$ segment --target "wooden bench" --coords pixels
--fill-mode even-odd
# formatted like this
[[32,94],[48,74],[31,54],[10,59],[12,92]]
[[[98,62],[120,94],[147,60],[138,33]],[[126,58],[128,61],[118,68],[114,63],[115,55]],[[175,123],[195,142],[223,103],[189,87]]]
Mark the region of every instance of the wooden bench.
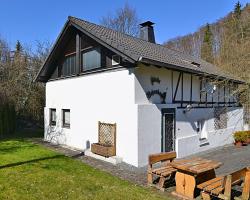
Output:
[[210,200],[212,195],[213,196],[220,198],[218,199],[231,200],[231,196],[232,186],[242,184],[240,183],[244,182],[244,184],[242,192],[242,196],[234,199],[241,200],[249,200],[250,182],[250,169],[248,168],[244,168],[240,170],[226,176],[217,177],[215,178],[197,185],[197,188],[201,190],[201,195],[204,200]]
[[[148,167],[147,177],[148,185],[155,186],[159,189],[163,191],[164,191],[164,185],[165,181],[175,174],[175,173],[177,170],[168,164],[171,162],[176,158],[176,152],[167,152],[165,153],[161,153],[149,155],[148,162],[149,162]],[[154,176],[155,176],[160,179],[159,180],[158,184],[154,184],[153,181]],[[152,166],[156,164],[159,164],[158,167],[154,167]]]

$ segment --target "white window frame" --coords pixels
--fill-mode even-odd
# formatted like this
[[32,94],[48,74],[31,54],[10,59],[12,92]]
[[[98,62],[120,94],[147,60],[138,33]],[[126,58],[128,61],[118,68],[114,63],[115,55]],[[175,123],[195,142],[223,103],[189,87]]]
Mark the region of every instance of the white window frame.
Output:
[[[71,122],[70,117],[70,109],[62,109],[62,127],[65,128],[70,128],[70,123],[71,125],[70,120]],[[68,112],[69,112],[69,123],[65,123],[65,113]]]
[[[50,126],[56,126],[56,120],[57,118],[56,113],[56,109],[54,108],[50,108],[49,111],[49,118]],[[51,119],[54,119],[52,117],[52,113],[56,114],[55,115],[55,121]]]

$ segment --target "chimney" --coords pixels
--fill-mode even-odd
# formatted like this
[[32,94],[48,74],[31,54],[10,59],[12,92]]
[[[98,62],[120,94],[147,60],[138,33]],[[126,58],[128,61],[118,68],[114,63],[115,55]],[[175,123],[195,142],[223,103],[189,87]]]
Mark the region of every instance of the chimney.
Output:
[[149,42],[154,43],[155,43],[154,29],[152,25],[154,25],[154,23],[150,21],[146,21],[146,22],[140,24],[140,38]]

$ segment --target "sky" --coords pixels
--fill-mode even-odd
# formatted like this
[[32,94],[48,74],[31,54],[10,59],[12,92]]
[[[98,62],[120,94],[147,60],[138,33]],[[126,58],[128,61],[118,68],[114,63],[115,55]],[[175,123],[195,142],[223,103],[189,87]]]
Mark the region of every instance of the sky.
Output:
[[[231,11],[232,11],[237,0],[156,0],[152,1],[148,0],[0,0],[0,37],[3,38],[14,48],[17,40],[26,45],[34,48],[37,41],[43,42],[46,41],[53,43],[56,39],[69,15],[81,18],[94,23],[100,23],[100,18],[105,15],[114,13],[116,9],[122,7],[126,2],[136,9],[139,18],[142,22],[150,20],[155,23],[154,27],[155,31],[156,42],[160,44],[172,38],[194,32],[201,26],[207,23],[212,23],[221,18]],[[250,3],[250,0],[240,0],[241,4],[245,6],[246,2]]]

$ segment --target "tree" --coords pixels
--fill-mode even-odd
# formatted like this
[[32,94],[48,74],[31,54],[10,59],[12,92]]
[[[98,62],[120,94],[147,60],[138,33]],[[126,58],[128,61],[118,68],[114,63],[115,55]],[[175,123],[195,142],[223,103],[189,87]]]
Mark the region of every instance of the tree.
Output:
[[234,11],[234,13],[237,19],[239,19],[241,15],[242,10],[241,9],[242,6],[239,1],[235,4]]
[[107,16],[103,16],[100,21],[100,23],[104,26],[120,32],[134,36],[138,36],[139,32],[139,20],[137,14],[136,9],[132,7],[127,3],[123,7],[116,10],[115,15],[112,15],[108,14]]
[[[50,47],[50,43],[38,43],[36,47],[36,51],[32,51],[26,47],[24,48],[19,41],[17,42],[14,57],[11,51],[7,42],[0,38],[0,93],[4,94],[9,104],[8,108],[2,107],[2,121],[0,118],[0,124],[3,124],[2,127],[6,127],[6,124],[9,124],[11,128],[9,132],[13,132],[15,128],[14,124],[15,124],[16,119],[24,119],[32,122],[43,124],[43,109],[45,100],[44,99],[44,85],[33,81],[37,73],[44,61],[48,54]],[[6,109],[8,109],[8,113],[10,113],[10,116],[8,116],[8,123],[4,118]],[[0,104],[2,100],[0,95]],[[3,132],[2,128],[0,128],[0,131]]]
[[201,48],[201,58],[207,61],[208,62],[213,63],[214,61],[213,50],[213,46],[212,42],[213,38],[213,35],[211,31],[210,25],[207,22],[207,25],[205,26],[203,42]]
[[21,44],[19,40],[17,40],[16,47],[15,51],[17,52],[21,52],[22,50],[23,49]]

